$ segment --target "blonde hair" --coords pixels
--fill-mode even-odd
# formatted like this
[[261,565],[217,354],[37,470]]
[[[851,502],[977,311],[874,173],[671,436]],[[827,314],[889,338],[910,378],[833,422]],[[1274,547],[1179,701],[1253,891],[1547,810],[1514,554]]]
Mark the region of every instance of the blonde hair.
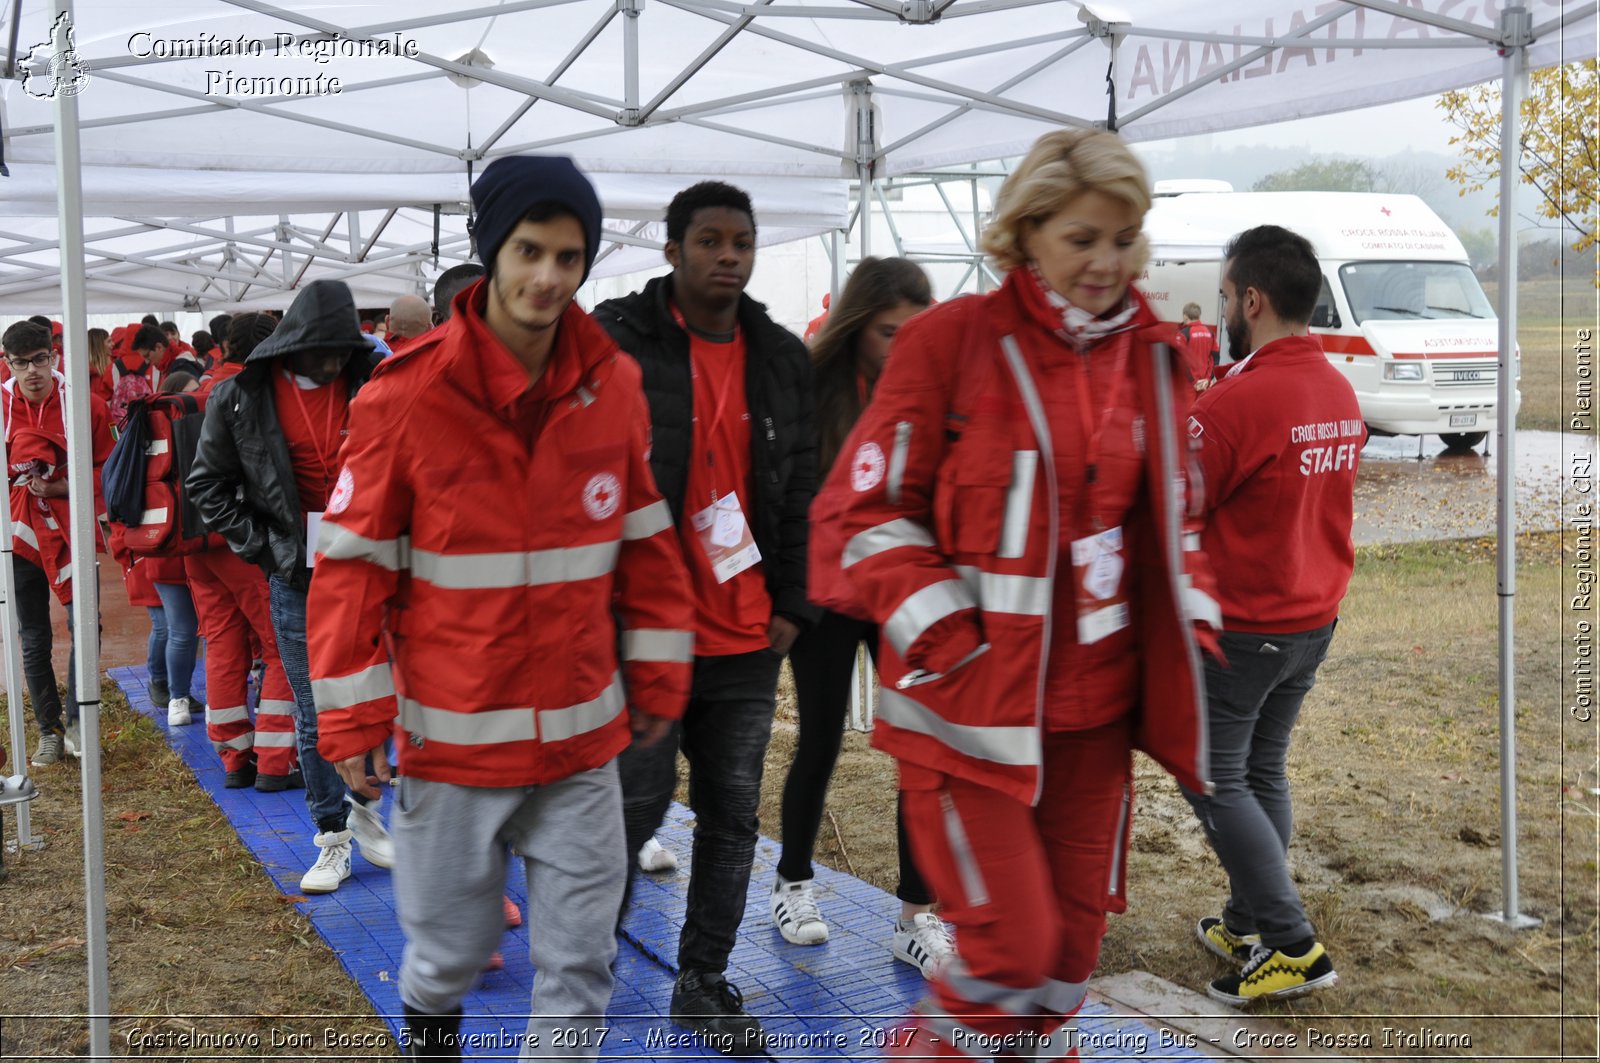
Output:
[[[1150,186],[1144,167],[1117,135],[1102,130],[1075,130],[1049,132],[1037,140],[1017,168],[1005,179],[996,201],[994,214],[984,231],[980,246],[1003,272],[1028,262],[1022,246],[1029,228],[1054,216],[1080,195],[1094,191],[1125,202],[1142,217],[1151,206]],[[1136,273],[1141,270],[1148,255],[1147,240],[1140,234]]]

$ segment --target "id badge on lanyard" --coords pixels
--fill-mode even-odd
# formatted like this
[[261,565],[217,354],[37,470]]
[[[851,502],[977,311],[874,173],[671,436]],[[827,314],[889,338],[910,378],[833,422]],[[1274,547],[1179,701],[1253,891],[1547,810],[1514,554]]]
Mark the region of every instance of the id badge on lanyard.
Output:
[[1083,495],[1083,507],[1092,517],[1092,526],[1099,530],[1072,541],[1071,552],[1079,645],[1091,645],[1130,626],[1131,611],[1125,583],[1126,559],[1123,528],[1119,525],[1106,528],[1100,518],[1096,499],[1100,489],[1098,471],[1106,434],[1116,414],[1127,378],[1128,350],[1126,344],[1119,349],[1106,408],[1097,424],[1093,419],[1090,372],[1086,360],[1079,363],[1083,370],[1078,391],[1080,410],[1089,444],[1087,472]]
[[323,511],[306,513],[306,545],[306,564],[308,568],[315,568],[315,556],[323,515]]
[[1130,608],[1123,576],[1126,568],[1123,529],[1118,526],[1072,541],[1071,554],[1076,606],[1078,642],[1083,646],[1094,643],[1130,626]]
[[720,584],[761,562],[761,556],[736,494],[731,491],[691,517],[698,541],[711,562],[714,575]]

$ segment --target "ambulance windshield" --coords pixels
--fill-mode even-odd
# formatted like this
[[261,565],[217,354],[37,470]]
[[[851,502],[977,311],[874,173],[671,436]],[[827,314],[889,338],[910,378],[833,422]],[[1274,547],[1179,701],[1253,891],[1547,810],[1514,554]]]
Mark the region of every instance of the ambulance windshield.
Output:
[[1349,305],[1358,324],[1368,320],[1434,320],[1493,319],[1495,312],[1470,268],[1463,263],[1418,261],[1347,263],[1339,272]]

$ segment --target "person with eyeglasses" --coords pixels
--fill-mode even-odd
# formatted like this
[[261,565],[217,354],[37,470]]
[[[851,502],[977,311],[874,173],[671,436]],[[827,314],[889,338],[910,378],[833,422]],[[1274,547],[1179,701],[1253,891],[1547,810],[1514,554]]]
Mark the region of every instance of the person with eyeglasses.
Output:
[[[50,328],[26,321],[9,326],[0,340],[12,378],[4,383],[0,410],[4,419],[13,532],[13,583],[19,621],[24,676],[41,736],[31,763],[42,767],[58,762],[64,751],[81,756],[73,657],[69,657],[66,706],[64,711],[52,663],[53,639],[49,601],[52,591],[64,606],[70,606],[72,596],[66,455],[68,450],[62,395],[65,379],[57,372]],[[104,510],[100,487],[101,468],[112,450],[111,418],[105,401],[91,394],[90,400],[95,512],[98,520]],[[68,609],[69,632],[73,620]]]

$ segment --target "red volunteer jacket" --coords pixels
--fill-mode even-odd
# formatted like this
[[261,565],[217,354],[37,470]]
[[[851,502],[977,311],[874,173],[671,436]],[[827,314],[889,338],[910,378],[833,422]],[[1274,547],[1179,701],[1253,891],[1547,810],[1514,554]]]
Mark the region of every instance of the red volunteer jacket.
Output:
[[[1059,352],[1061,341],[1025,314],[1012,277],[995,293],[950,301],[925,312],[902,328],[884,376],[812,508],[812,598],[827,607],[863,614],[882,626],[879,672],[883,685],[873,743],[903,761],[954,774],[1033,803],[1039,793],[1045,681],[1055,580],[1070,579],[1070,560],[1060,556],[1054,461],[1036,379],[1041,358]],[[1173,326],[1160,326],[1136,293],[1145,327],[1135,334],[1129,367],[1143,420],[1145,473],[1129,529],[1138,576],[1133,622],[1142,654],[1136,742],[1192,789],[1206,788],[1207,762],[1200,652],[1190,621],[1218,622],[1208,569],[1184,511],[1186,443],[1181,421],[1193,388],[1178,356],[1166,343]],[[989,648],[936,674],[921,668],[945,646],[984,642]]]
[[1211,329],[1201,321],[1195,321],[1189,325],[1187,337],[1180,331],[1179,335],[1183,354],[1192,375],[1197,382],[1211,379],[1213,371],[1213,352],[1216,345],[1215,337]]
[[[62,402],[66,380],[57,372],[56,386],[42,405],[34,406],[22,397],[13,378],[1,386],[0,417],[6,428],[10,509],[13,522],[14,547],[19,554],[44,569],[59,601],[68,605],[72,600],[69,505],[66,497],[41,499],[16,482],[34,459],[53,467],[49,480],[65,480],[67,443]],[[105,403],[91,394],[90,400],[94,511],[97,521],[105,514],[100,480],[102,467],[114,444],[110,429],[111,418]]]
[[1197,398],[1191,411],[1190,435],[1199,440],[1206,513],[1202,542],[1218,577],[1223,625],[1229,631],[1292,633],[1317,629],[1335,619],[1353,571],[1353,495],[1358,459],[1367,435],[1353,387],[1327,360],[1317,336],[1284,338],[1264,345]]
[[334,762],[372,749],[396,727],[403,774],[475,786],[538,785],[601,766],[625,748],[631,737],[626,705],[668,719],[681,715],[687,699],[693,655],[693,607],[671,515],[648,470],[649,418],[638,368],[575,303],[562,318],[546,376],[570,374],[574,385],[551,401],[542,428],[531,440],[508,412],[523,390],[492,370],[488,358],[510,358],[481,321],[486,289],[481,282],[459,295],[449,324],[380,366],[353,404],[341,473],[323,521],[310,593],[308,641],[322,755]]

